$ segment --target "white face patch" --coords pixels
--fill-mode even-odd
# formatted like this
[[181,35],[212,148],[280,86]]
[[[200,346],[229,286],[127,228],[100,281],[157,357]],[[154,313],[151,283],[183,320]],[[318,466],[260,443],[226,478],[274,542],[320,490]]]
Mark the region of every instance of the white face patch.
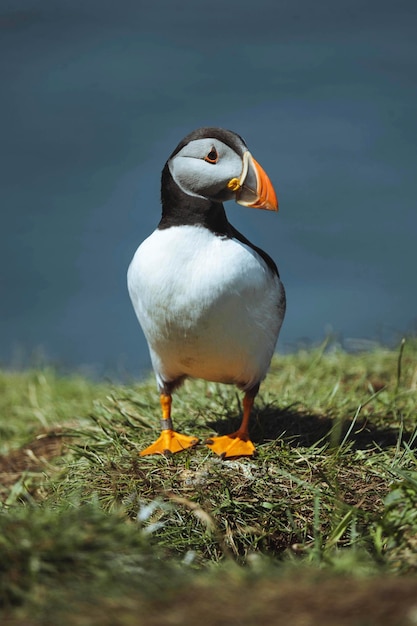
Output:
[[[241,156],[228,146],[217,139],[211,138],[205,138],[192,141],[179,151],[168,163],[170,173],[177,184],[186,194],[206,198],[213,198],[224,191],[226,196],[233,197],[226,187],[230,179],[240,177],[243,165]],[[218,155],[215,163],[211,160],[214,154]]]

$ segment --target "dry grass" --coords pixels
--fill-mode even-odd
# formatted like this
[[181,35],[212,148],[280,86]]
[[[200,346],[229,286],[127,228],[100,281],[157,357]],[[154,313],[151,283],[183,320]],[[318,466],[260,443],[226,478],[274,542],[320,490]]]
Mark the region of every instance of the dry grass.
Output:
[[[277,358],[257,401],[251,432],[259,454],[253,459],[221,461],[204,446],[172,457],[138,457],[138,452],[156,437],[159,418],[158,398],[152,381],[132,386],[94,385],[79,377],[62,379],[51,371],[16,374],[3,373],[0,382],[3,391],[2,452],[0,463],[3,537],[0,550],[3,601],[39,607],[39,590],[46,595],[56,623],[62,623],[62,606],[70,600],[78,607],[66,623],[81,624],[86,601],[80,581],[87,575],[95,588],[96,615],[111,615],[109,601],[120,608],[119,622],[102,619],[101,623],[143,623],[130,621],[139,601],[148,624],[189,623],[198,607],[210,614],[203,600],[211,592],[220,604],[224,597],[223,618],[234,623],[226,608],[231,588],[240,597],[247,587],[259,589],[235,623],[250,624],[254,612],[260,612],[259,597],[265,597],[263,623],[273,623],[272,606],[285,606],[287,616],[298,607],[290,588],[300,580],[299,599],[305,596],[304,617],[295,613],[288,624],[412,624],[416,586],[417,486],[416,456],[417,344],[411,339],[397,351],[380,350],[356,356],[322,349]],[[206,439],[210,434],[230,432],[240,421],[239,395],[230,387],[190,380],[175,396],[173,416],[178,430]],[[343,593],[350,586],[358,608],[369,601],[360,621],[342,621]],[[154,589],[164,589],[167,622],[155,617]],[[23,576],[24,567],[11,570],[7,562],[29,563],[32,550],[40,576]],[[74,526],[92,533],[103,541],[74,543]],[[334,599],[318,612],[319,587]],[[391,605],[376,588],[390,585]],[[71,561],[71,576],[65,564],[73,550],[83,557]],[[9,619],[28,614],[22,608],[8,611]],[[9,530],[17,523],[24,529],[20,538]],[[52,580],[56,601],[45,591]],[[397,585],[397,574],[407,574],[406,582]],[[403,610],[395,615],[395,598]],[[54,556],[45,548],[45,533]],[[31,535],[31,548],[22,549]],[[117,558],[119,552],[136,558]],[[6,584],[12,570],[13,586]],[[186,591],[191,583],[193,601]],[[226,586],[218,578],[227,577]]]

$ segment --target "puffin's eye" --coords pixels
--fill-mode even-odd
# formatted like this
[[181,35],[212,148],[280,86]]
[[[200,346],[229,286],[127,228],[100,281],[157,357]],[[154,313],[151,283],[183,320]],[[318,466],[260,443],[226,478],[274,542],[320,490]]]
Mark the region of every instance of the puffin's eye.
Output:
[[215,147],[213,146],[210,151],[204,158],[205,161],[210,163],[213,164],[217,163],[219,157],[217,151]]

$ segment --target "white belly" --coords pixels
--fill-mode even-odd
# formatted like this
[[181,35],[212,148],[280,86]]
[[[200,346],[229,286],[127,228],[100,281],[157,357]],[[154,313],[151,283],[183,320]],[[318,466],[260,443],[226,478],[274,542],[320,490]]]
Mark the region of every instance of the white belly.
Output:
[[265,376],[274,350],[283,316],[282,304],[283,290],[279,279],[271,273],[262,259],[250,248],[235,240],[219,237],[204,228],[196,226],[183,226],[155,231],[137,250],[128,271],[128,287],[134,308],[149,345],[152,362],[159,384],[187,376],[225,383],[235,383],[245,388],[250,388]]

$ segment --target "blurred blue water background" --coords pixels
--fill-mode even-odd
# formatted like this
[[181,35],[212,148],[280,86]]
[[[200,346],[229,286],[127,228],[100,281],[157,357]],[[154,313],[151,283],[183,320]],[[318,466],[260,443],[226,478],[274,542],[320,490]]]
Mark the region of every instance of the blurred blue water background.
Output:
[[136,247],[154,228],[159,219],[159,178],[164,162],[181,137],[199,125],[226,126],[242,135],[273,181],[280,201],[279,215],[249,210],[230,203],[226,206],[230,221],[277,260],[287,291],[288,310],[278,347],[286,351],[305,341],[317,342],[332,330],[347,345],[350,338],[392,342],[417,326],[417,170],[416,166],[417,104],[417,5],[416,1],[300,0],[213,0],[209,3],[129,0],[0,0],[1,143],[0,318],[0,361],[6,365],[26,365],[40,346],[49,360],[74,368],[86,366],[98,374],[135,375],[149,366],[146,345],[126,295],[125,272]]

